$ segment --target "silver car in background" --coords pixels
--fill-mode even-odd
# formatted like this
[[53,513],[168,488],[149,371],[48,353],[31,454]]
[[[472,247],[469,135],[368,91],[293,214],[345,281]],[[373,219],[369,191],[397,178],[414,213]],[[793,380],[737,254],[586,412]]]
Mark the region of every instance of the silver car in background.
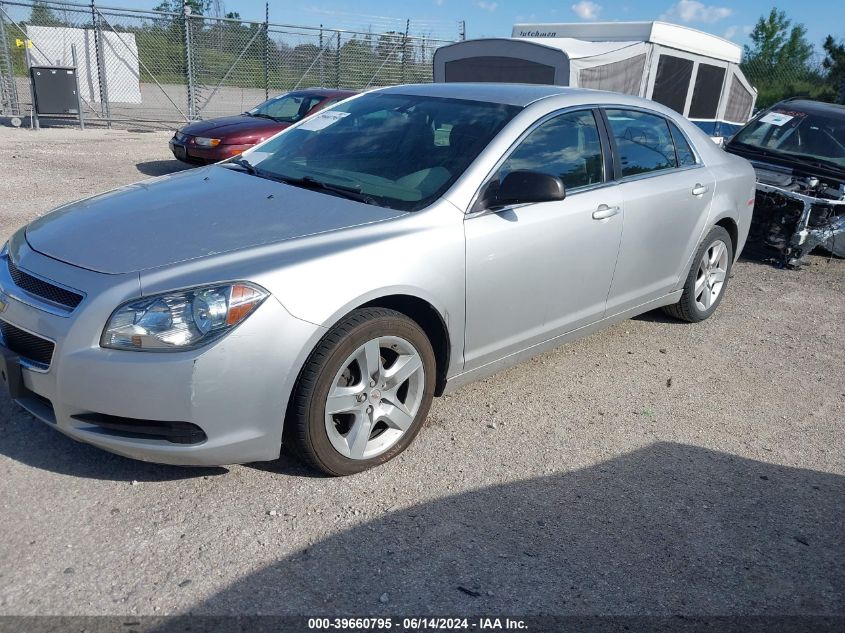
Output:
[[744,159],[724,153],[684,117],[652,102],[618,94],[547,86],[436,84],[392,87],[360,95],[304,121],[228,162],[132,185],[57,209],[16,232],[3,251],[0,266],[0,372],[17,404],[68,436],[123,455],[160,463],[212,465],[277,459],[283,442],[290,442],[309,463],[333,475],[351,474],[387,461],[405,449],[421,428],[433,397],[566,341],[658,307],[687,322],[709,318],[724,297],[731,267],[744,245],[753,211],[754,171]]

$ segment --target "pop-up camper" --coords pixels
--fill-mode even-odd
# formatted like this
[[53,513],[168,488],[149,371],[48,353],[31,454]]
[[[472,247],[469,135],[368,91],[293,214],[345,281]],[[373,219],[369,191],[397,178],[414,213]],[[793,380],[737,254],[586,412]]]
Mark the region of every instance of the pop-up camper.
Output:
[[607,90],[646,97],[669,107],[685,115],[714,137],[729,136],[749,119],[753,111],[756,93],[740,69],[741,47],[719,37],[683,26],[656,21],[565,24],[516,24],[511,38],[498,38],[467,40],[439,48],[434,54],[434,80],[438,82],[503,82],[549,84]]

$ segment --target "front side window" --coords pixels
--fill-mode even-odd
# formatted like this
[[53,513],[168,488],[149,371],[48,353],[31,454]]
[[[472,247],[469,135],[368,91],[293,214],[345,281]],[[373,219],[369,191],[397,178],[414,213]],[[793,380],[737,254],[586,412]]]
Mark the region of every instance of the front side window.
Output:
[[639,111],[612,109],[606,110],[612,136],[614,136],[623,177],[631,176],[674,168],[677,164],[674,145],[667,122],[663,117]]
[[511,172],[524,170],[544,173],[560,178],[568,190],[603,182],[603,161],[601,144],[597,125],[592,111],[580,111],[563,114],[545,122],[532,131],[514,151],[503,164],[498,173],[499,183]]
[[452,185],[496,135],[522,109],[517,106],[455,99],[385,93],[373,93],[360,96],[320,112],[243,156],[256,168],[255,175],[278,180],[333,195],[346,195],[368,203],[409,211],[417,210],[429,205]]

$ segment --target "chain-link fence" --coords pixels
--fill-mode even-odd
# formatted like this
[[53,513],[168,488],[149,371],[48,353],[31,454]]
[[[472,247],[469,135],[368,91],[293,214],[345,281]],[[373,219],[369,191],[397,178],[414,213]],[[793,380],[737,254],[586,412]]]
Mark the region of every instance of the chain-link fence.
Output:
[[72,66],[72,49],[76,50],[83,114],[87,123],[127,123],[157,126],[242,112],[275,94],[294,89],[318,86],[353,89],[432,80],[432,54],[437,47],[455,41],[463,31],[461,25],[453,25],[453,34],[432,32],[431,24],[417,24],[410,20],[381,22],[375,31],[371,28],[355,30],[276,24],[267,20],[260,22],[130,9],[39,0],[0,0],[0,114],[7,116],[28,116],[32,102],[27,70],[27,53],[32,65]]
[[805,60],[748,58],[741,64],[741,68],[750,82],[758,91],[756,106],[759,110],[768,107],[781,100],[791,97],[805,97],[816,100],[841,103],[845,97],[845,82],[842,77],[833,73],[823,65],[824,56],[816,54]]

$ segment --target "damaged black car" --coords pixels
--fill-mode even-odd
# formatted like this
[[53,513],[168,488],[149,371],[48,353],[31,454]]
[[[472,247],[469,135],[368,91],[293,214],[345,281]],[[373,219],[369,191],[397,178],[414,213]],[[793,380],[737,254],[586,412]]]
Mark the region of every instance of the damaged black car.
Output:
[[807,254],[819,247],[839,257],[845,257],[845,106],[800,99],[783,101],[760,113],[734,136],[725,146],[725,150],[750,160],[756,171],[757,187],[754,214],[744,255],[775,262],[779,266],[795,267],[805,263]]

